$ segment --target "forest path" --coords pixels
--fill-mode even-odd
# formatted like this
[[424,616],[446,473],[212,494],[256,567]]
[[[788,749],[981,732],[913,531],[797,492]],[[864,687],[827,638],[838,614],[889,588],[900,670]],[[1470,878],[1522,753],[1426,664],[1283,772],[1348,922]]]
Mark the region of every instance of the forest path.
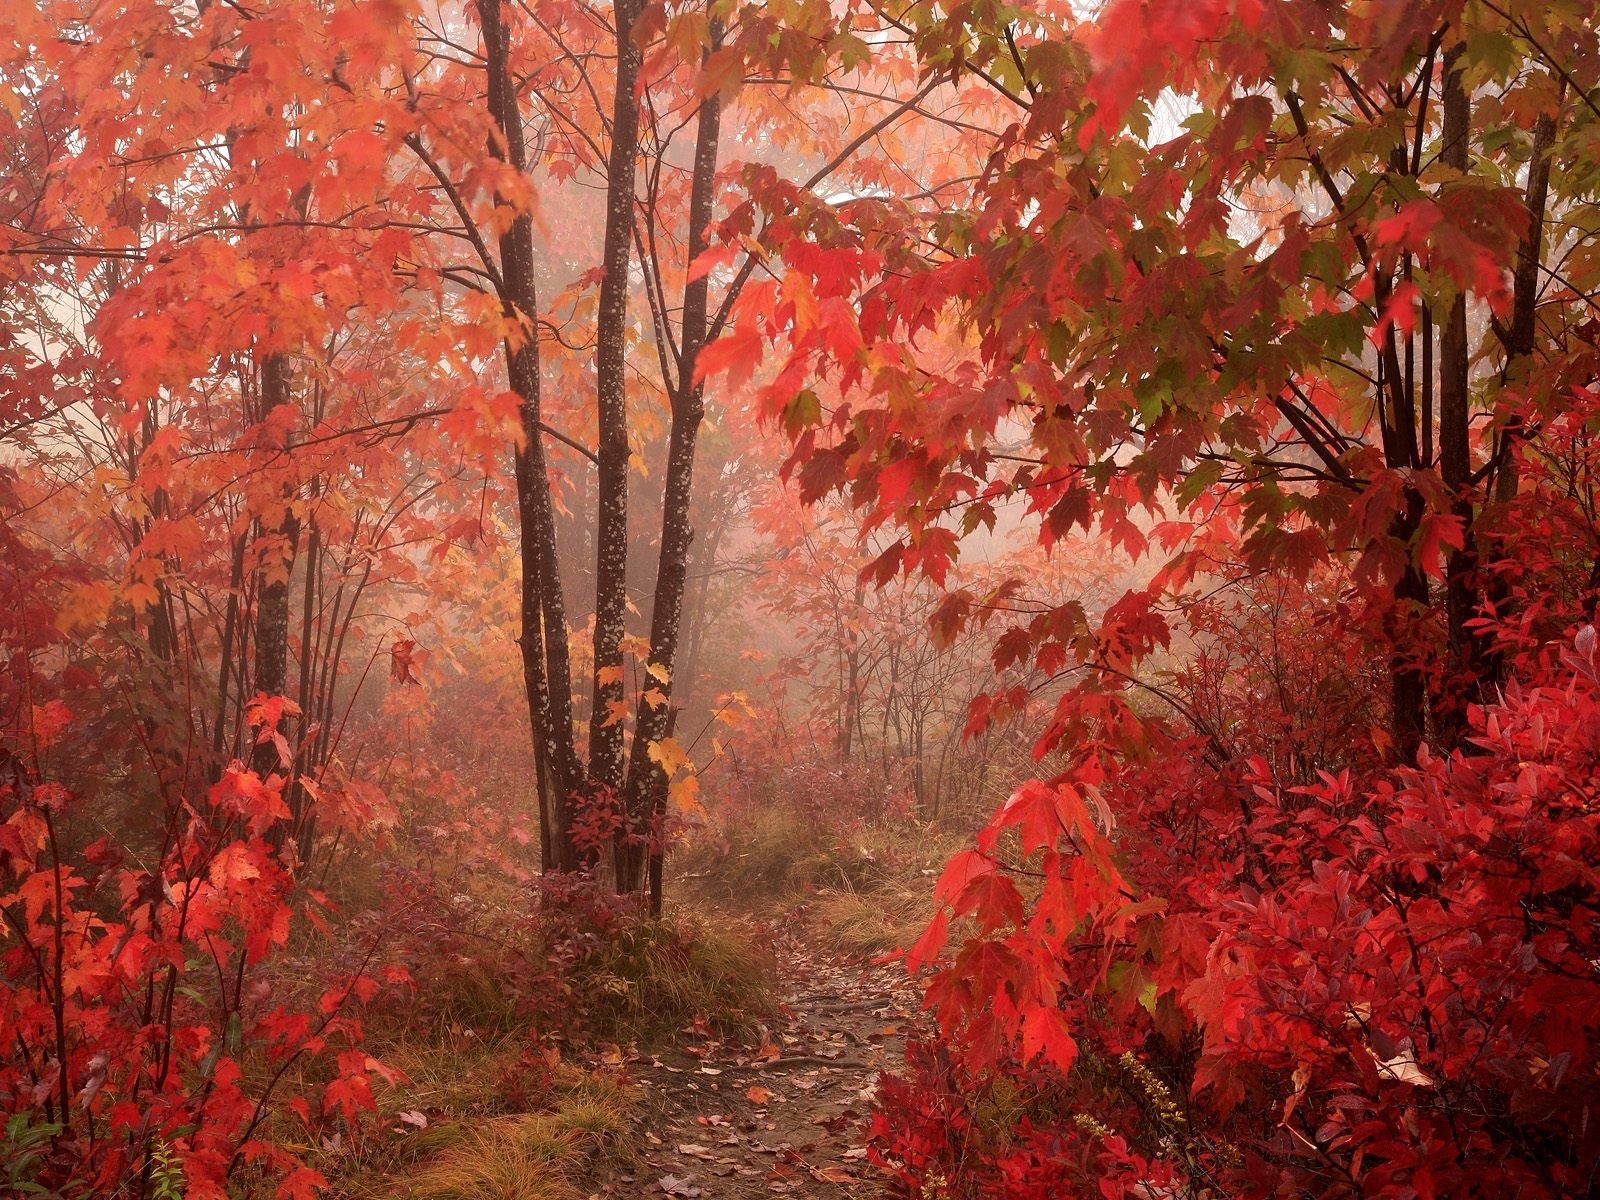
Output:
[[876,1174],[866,1160],[865,1131],[880,1071],[900,1067],[905,1036],[918,1021],[919,996],[901,965],[832,953],[807,944],[805,924],[792,923],[773,937],[780,979],[780,1010],[758,1049],[704,1038],[629,1064],[645,1091],[638,1163],[599,1194],[606,1197],[677,1197],[728,1200],[781,1196],[834,1200],[878,1194]]

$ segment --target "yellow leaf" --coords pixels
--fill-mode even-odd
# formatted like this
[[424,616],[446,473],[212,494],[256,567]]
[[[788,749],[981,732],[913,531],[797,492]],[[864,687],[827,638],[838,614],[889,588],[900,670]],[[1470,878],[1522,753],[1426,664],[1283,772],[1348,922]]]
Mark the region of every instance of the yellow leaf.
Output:
[[699,799],[700,786],[696,774],[687,774],[676,780],[669,787],[669,797],[673,805],[682,812],[702,817],[706,815],[706,811]]
[[91,582],[75,588],[66,599],[56,617],[55,624],[59,631],[70,634],[78,630],[102,625],[116,596],[108,584],[101,582]]
[[675,739],[669,737],[649,744],[648,753],[651,760],[660,766],[669,777],[674,775],[688,763],[687,754]]
[[664,665],[654,662],[650,662],[646,669],[648,675],[665,685],[670,684],[670,673]]
[[123,598],[136,609],[142,611],[154,606],[159,602],[160,596],[158,589],[152,584],[139,582],[130,584],[123,589]]

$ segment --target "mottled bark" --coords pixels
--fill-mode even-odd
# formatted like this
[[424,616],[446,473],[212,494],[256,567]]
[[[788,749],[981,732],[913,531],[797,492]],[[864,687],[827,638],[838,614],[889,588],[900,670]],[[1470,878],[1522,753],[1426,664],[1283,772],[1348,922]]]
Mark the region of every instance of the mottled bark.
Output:
[[[280,559],[262,566],[255,610],[253,692],[273,697],[287,695],[288,636],[290,609],[290,578],[299,541],[300,523],[292,508],[292,494],[282,496],[283,509],[276,523],[262,530],[273,544],[268,549]],[[286,355],[275,353],[264,356],[260,369],[260,419],[264,419],[276,409],[290,402],[290,364]],[[269,742],[254,746],[250,765],[259,775],[282,769],[277,749]]]
[[[534,267],[532,216],[521,212],[498,238],[504,302],[521,329],[505,346],[509,387],[519,398],[520,443],[515,456],[521,578],[519,643],[535,750],[536,784],[546,828],[540,841],[550,847],[544,863],[545,870],[573,871],[591,866],[590,857],[578,849],[571,836],[572,802],[583,775],[572,736],[571,681],[564,600],[557,563],[552,499],[541,433],[540,354],[537,335],[537,295]],[[521,114],[510,67],[510,51],[501,0],[477,0],[484,45],[489,108],[498,136],[492,150],[519,172],[527,168]]]
[[636,89],[641,55],[632,37],[633,22],[641,8],[639,0],[617,0],[613,8],[618,53],[607,177],[607,201],[597,333],[597,532],[595,582],[595,622],[593,640],[594,684],[589,736],[589,771],[593,788],[615,796],[622,792],[624,760],[624,727],[611,710],[624,699],[622,640],[626,611],[628,473],[630,454],[626,406],[626,354],[628,338],[628,298],[639,115]]
[[[626,829],[617,851],[617,886],[620,891],[635,891],[641,886],[640,871],[648,843],[651,910],[658,912],[661,900],[660,826],[667,802],[666,780],[648,753],[650,745],[668,735],[672,720],[671,697],[680,636],[689,551],[693,539],[692,504],[696,448],[704,411],[704,387],[694,378],[698,356],[708,337],[708,277],[703,273],[685,286],[680,350],[676,382],[670,387],[671,417],[660,548],[650,636],[650,662],[665,678],[652,680],[663,699],[655,705],[640,697],[625,796]],[[714,94],[701,102],[692,179],[687,252],[690,263],[707,248],[712,211],[721,117],[720,101]],[[713,29],[712,46],[718,41],[718,31]]]

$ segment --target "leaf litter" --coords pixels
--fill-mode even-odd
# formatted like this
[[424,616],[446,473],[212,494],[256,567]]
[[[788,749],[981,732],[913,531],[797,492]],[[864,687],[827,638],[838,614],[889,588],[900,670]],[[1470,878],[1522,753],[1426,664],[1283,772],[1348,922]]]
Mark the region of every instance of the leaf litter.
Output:
[[900,964],[837,954],[807,944],[803,926],[775,937],[781,998],[776,1019],[754,1046],[720,1040],[703,1030],[691,1030],[695,1040],[671,1049],[630,1053],[627,1068],[644,1088],[638,1160],[631,1171],[617,1176],[592,1194],[592,1200],[645,1196],[738,1200],[782,1196],[821,1200],[877,1195],[881,1182],[867,1156],[864,1140],[880,1072],[899,1068],[906,1032],[920,1023],[918,994]]

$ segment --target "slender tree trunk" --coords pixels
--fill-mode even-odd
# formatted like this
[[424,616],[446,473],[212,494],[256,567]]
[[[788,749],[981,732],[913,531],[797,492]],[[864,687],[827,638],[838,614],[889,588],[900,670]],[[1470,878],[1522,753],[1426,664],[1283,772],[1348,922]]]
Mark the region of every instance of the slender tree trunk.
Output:
[[717,530],[711,530],[691,541],[691,558],[687,568],[683,611],[680,622],[680,638],[683,644],[674,666],[675,676],[673,695],[677,705],[683,712],[694,712],[700,700],[697,690],[700,673],[699,666],[708,617],[710,576],[715,566],[718,541]]
[[[845,693],[838,749],[841,759],[848,760],[853,752],[853,734],[861,724],[861,709],[860,650],[859,635],[852,629],[847,628],[844,633],[846,652]],[[865,582],[857,577],[854,595],[854,612],[859,613],[863,606],[865,595]]]
[[[298,546],[300,524],[291,507],[291,493],[283,495],[284,510],[276,526],[265,532],[286,544],[282,563],[262,568],[258,591],[254,638],[254,692],[273,697],[287,695],[288,636],[290,612],[290,578]],[[274,352],[262,358],[260,373],[261,418],[265,419],[275,409],[290,402],[290,364],[286,355]],[[252,769],[264,776],[281,766],[276,748],[269,742],[255,745],[251,758]]]
[[[1429,582],[1419,566],[1407,565],[1393,589],[1395,632],[1391,651],[1390,672],[1391,694],[1391,735],[1394,753],[1401,762],[1413,763],[1426,731],[1428,703],[1428,676],[1423,654],[1425,639],[1420,626],[1430,604]],[[1420,493],[1408,486],[1404,492],[1404,507],[1394,519],[1389,532],[1398,544],[1410,546],[1420,529],[1425,507]],[[1390,465],[1396,465],[1393,455],[1385,455]]]
[[607,207],[597,341],[598,480],[593,656],[594,682],[589,741],[589,775],[596,797],[607,796],[613,801],[621,797],[624,766],[624,728],[613,707],[624,702],[622,640],[626,611],[628,470],[630,454],[626,406],[626,363],[629,279],[639,115],[636,89],[641,55],[631,35],[640,0],[618,0],[613,6],[617,48],[617,66],[607,180]]
[[[170,670],[180,648],[171,593],[163,576],[154,581],[158,600],[148,609],[149,617],[147,639],[153,659]],[[155,404],[151,403],[146,409],[142,423],[142,437],[139,451],[134,450],[130,434],[129,461],[129,479],[136,477],[140,454],[153,442],[159,430],[158,418]],[[171,517],[171,501],[165,488],[156,488],[151,498],[149,516],[143,524],[142,532],[147,533],[159,521]]]
[[[696,361],[708,335],[708,278],[703,274],[685,285],[681,352],[676,385],[671,391],[672,416],[663,507],[661,540],[651,627],[650,666],[657,668],[651,681],[665,698],[657,705],[639,700],[627,785],[625,837],[617,845],[617,887],[624,893],[639,890],[643,847],[648,843],[651,909],[659,913],[661,863],[660,826],[667,800],[666,781],[648,753],[650,745],[666,736],[672,721],[670,698],[679,641],[689,550],[693,539],[692,516],[693,475],[699,430],[704,416],[704,391],[695,377]],[[697,137],[692,179],[687,253],[690,263],[706,249],[711,221],[721,115],[720,102],[714,94],[702,101],[697,120]],[[719,30],[713,26],[712,46],[719,40]]]
[[[521,656],[535,750],[536,784],[541,790],[540,808],[549,827],[540,837],[551,846],[544,862],[544,870],[573,871],[592,866],[592,856],[579,848],[572,839],[572,800],[582,777],[572,734],[571,676],[564,600],[557,560],[552,498],[541,432],[540,360],[531,214],[519,213],[498,239],[505,304],[523,328],[506,346],[508,384],[519,399],[521,442],[515,457],[521,576]],[[509,47],[501,0],[477,0],[484,43],[489,109],[499,137],[493,150],[520,173],[526,169],[522,120],[511,71]]]
[[[1545,114],[1535,124],[1525,202],[1529,218],[1529,226],[1519,247],[1513,286],[1513,306],[1505,341],[1506,359],[1504,374],[1508,380],[1514,378],[1534,354],[1536,342],[1536,318],[1551,167],[1551,152],[1555,138],[1556,124],[1554,118]],[[1507,424],[1499,448],[1495,474],[1495,499],[1503,501],[1516,495],[1518,475],[1514,449],[1524,433],[1519,419]]]
[[[1395,583],[1393,592],[1395,633],[1389,666],[1391,687],[1391,735],[1397,759],[1412,762],[1425,734],[1428,694],[1420,622],[1430,603],[1428,580],[1419,567],[1408,563]],[[1383,413],[1382,439],[1386,466],[1402,471],[1414,469],[1419,463],[1414,407],[1408,396],[1402,405],[1389,385],[1398,363],[1398,355],[1380,353],[1377,369],[1377,399]],[[1409,482],[1403,490],[1403,509],[1393,518],[1389,534],[1401,545],[1410,546],[1420,528],[1424,510],[1422,496]]]
[[[141,705],[144,735],[153,752],[149,764],[155,775],[155,795],[165,809],[174,794],[183,790],[190,763],[178,733],[187,728],[186,722],[172,719],[182,709],[188,708],[174,691],[178,656],[184,652],[177,625],[173,595],[165,580],[171,558],[164,550],[159,556],[164,568],[153,581],[157,599],[143,612],[147,619],[146,640],[156,684]],[[127,478],[136,480],[140,458],[159,433],[159,418],[155,401],[146,406],[138,441],[130,433],[127,444]],[[146,536],[157,523],[170,517],[173,506],[165,488],[156,487],[150,497],[148,517],[132,522],[135,535]]]
[[[1455,745],[1465,728],[1466,705],[1475,693],[1481,666],[1478,637],[1467,627],[1477,610],[1474,508],[1471,492],[1469,353],[1465,293],[1458,292],[1441,324],[1439,343],[1439,438],[1441,479],[1452,498],[1452,511],[1460,522],[1464,546],[1450,554],[1446,567],[1446,673],[1436,723],[1439,740],[1445,749]],[[1446,54],[1443,65],[1441,162],[1464,173],[1469,164],[1470,101],[1457,63],[1462,49],[1459,45]]]
[[287,801],[302,863],[310,861],[312,833],[307,806],[308,795],[299,780],[302,774],[315,771],[320,764],[312,760],[314,741],[312,731],[315,702],[312,693],[316,669],[316,643],[314,631],[323,556],[320,527],[313,516],[311,520],[304,562],[300,624],[299,674],[297,702],[302,712],[298,722],[299,742],[296,753],[295,775]]
[[[1535,123],[1525,200],[1530,224],[1520,244],[1514,279],[1512,313],[1504,334],[1505,364],[1502,381],[1514,387],[1528,387],[1536,341],[1536,320],[1552,154],[1556,129],[1555,118],[1545,115]],[[1492,477],[1492,496],[1498,507],[1516,497],[1519,475],[1516,450],[1525,433],[1520,417],[1509,418],[1500,436]],[[1511,599],[1509,581],[1505,572],[1491,569],[1484,593],[1497,614],[1504,615]],[[1488,684],[1504,679],[1505,657],[1490,648],[1484,674]],[[1505,548],[1496,542],[1488,553],[1503,558]]]
[[212,751],[219,770],[222,763],[224,746],[231,743],[225,740],[232,680],[238,678],[239,690],[243,691],[246,672],[244,647],[240,645],[236,668],[235,642],[244,640],[237,632],[240,620],[240,598],[243,587],[243,568],[247,539],[241,535],[233,538],[227,602],[219,663],[219,679],[215,724],[212,731]]

